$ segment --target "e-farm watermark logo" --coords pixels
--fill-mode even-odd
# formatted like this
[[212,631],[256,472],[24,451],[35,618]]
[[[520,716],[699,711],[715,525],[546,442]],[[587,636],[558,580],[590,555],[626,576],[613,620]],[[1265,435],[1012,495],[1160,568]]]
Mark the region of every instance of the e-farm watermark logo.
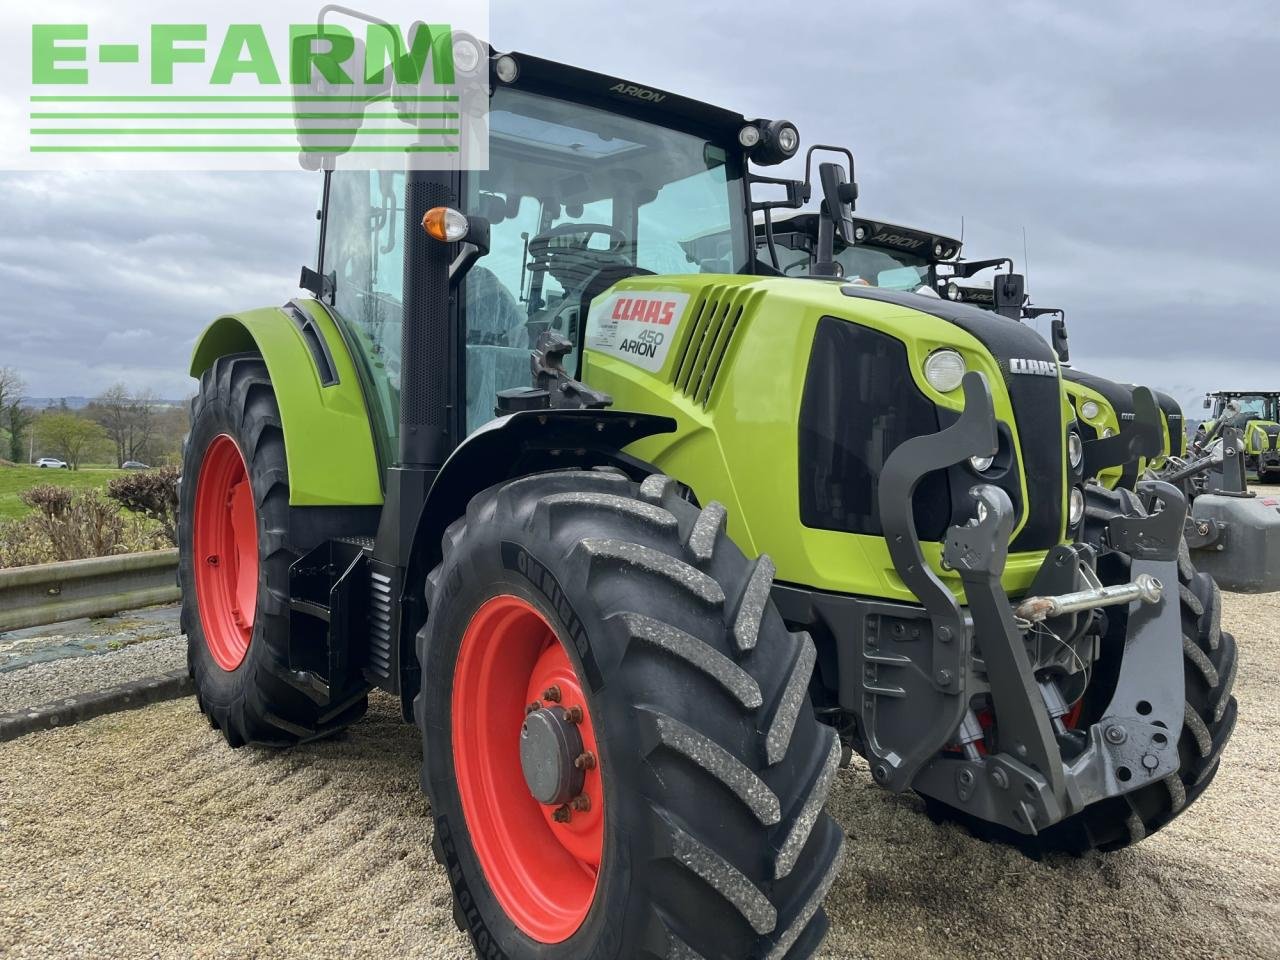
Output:
[[0,87],[0,169],[268,170],[273,169],[395,169],[486,168],[489,70],[487,4],[462,0],[372,0],[358,8],[296,0],[229,0],[176,7],[152,1],[57,0],[0,14],[0,72],[21,70]]

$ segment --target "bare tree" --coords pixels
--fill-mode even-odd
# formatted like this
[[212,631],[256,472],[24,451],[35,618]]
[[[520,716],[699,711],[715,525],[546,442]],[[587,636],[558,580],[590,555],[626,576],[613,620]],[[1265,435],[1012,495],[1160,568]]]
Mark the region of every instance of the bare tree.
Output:
[[127,447],[132,416],[132,401],[124,384],[118,382],[96,398],[90,405],[88,411],[95,421],[101,425],[115,446],[116,466],[120,467],[127,458]]
[[88,413],[105,431],[115,446],[116,466],[121,466],[128,460],[140,458],[144,455],[154,432],[156,419],[154,411],[156,400],[150,391],[132,395],[123,383],[117,383],[96,398],[89,406]]
[[0,408],[4,408],[16,400],[20,400],[25,386],[23,378],[13,367],[0,367]]
[[12,408],[17,410],[17,416],[21,418],[21,398],[25,386],[22,376],[12,367],[0,367],[0,419],[7,421],[4,425],[9,431],[9,448],[11,460],[18,462],[22,458],[21,445],[21,428],[15,433],[12,417],[9,412]]

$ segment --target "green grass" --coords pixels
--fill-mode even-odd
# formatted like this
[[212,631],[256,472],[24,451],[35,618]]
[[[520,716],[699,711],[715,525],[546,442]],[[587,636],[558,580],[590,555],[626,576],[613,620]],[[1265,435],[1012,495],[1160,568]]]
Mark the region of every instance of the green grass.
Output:
[[20,465],[12,467],[0,466],[0,519],[13,519],[28,515],[31,511],[18,497],[22,491],[42,483],[49,483],[80,489],[95,487],[105,489],[110,480],[127,472],[113,468],[83,467],[78,471],[43,469],[28,465]]

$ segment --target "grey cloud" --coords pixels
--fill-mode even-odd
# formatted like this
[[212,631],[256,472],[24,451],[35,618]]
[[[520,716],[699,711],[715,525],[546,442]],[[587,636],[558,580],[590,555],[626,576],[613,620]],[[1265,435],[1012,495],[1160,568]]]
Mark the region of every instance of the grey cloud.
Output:
[[[1272,100],[1280,85],[1280,21],[1267,1],[1065,4],[1039,1],[962,4],[920,0],[804,4],[650,2],[639,6],[570,0],[539,4],[493,0],[491,18],[495,45],[563,60],[735,108],[750,116],[784,116],[798,122],[804,141],[848,144],[856,153],[865,214],[955,233],[963,216],[969,256],[1013,255],[1021,264],[1024,226],[1030,253],[1030,288],[1038,302],[1068,309],[1077,363],[1118,379],[1152,383],[1188,400],[1209,387],[1256,383],[1276,374],[1274,358],[1261,344],[1273,329],[1271,240],[1280,211],[1274,180],[1280,135]],[[90,392],[127,373],[170,391],[182,389],[186,350],[199,327],[217,310],[282,301],[292,293],[298,264],[313,256],[316,176],[298,175],[0,177],[0,280],[10,293],[0,308],[0,362],[16,362],[44,381],[39,392]]]

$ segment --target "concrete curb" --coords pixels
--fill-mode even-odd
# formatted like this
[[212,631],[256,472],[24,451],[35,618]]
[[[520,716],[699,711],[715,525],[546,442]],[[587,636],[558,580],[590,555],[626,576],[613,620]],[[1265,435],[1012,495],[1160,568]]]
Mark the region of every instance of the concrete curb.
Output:
[[105,689],[62,699],[46,704],[0,715],[0,742],[9,741],[28,734],[69,725],[110,713],[139,708],[160,702],[191,695],[195,690],[185,668],[157,676],[145,678]]

